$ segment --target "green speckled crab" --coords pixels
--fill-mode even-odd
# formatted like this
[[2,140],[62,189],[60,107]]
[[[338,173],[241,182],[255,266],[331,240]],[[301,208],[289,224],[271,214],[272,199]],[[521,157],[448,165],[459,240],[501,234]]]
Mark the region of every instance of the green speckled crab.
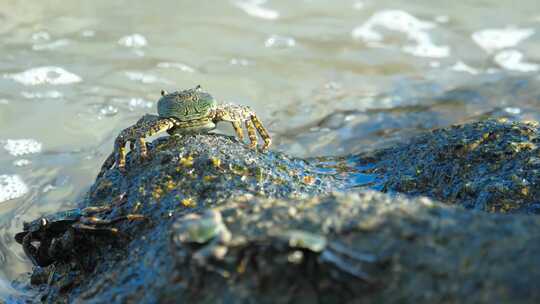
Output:
[[250,141],[250,148],[257,148],[257,130],[264,142],[262,149],[264,151],[271,145],[271,137],[253,110],[246,106],[231,104],[218,104],[213,96],[203,91],[200,86],[194,88],[170,93],[163,91],[157,105],[158,115],[152,115],[148,114],[142,117],[136,124],[121,131],[114,143],[114,150],[102,166],[99,176],[103,175],[108,169],[114,165],[121,170],[125,169],[126,143],[130,144],[131,150],[136,149],[140,155],[140,159],[146,159],[148,155],[145,138],[161,132],[166,131],[171,135],[178,134],[205,133],[215,128],[217,122],[224,121],[231,122],[234,129],[239,139],[243,140],[244,136],[241,123],[245,124]]

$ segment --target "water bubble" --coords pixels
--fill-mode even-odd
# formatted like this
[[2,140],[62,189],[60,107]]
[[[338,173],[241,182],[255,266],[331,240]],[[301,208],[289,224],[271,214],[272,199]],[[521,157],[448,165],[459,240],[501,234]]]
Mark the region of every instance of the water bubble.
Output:
[[34,85],[45,84],[60,85],[81,82],[82,78],[77,75],[67,71],[61,67],[51,66],[45,66],[41,67],[33,68],[20,73],[10,74],[4,74],[5,79],[6,78],[12,79],[25,85]]
[[269,48],[286,48],[293,47],[296,45],[296,41],[291,37],[282,36],[276,35],[271,35],[265,42],[265,46]]
[[111,105],[107,105],[101,108],[100,107],[99,114],[101,116],[113,116],[117,114],[119,109]]
[[0,202],[2,202],[23,196],[28,192],[28,187],[18,175],[0,175]]
[[95,31],[93,30],[85,30],[80,34],[84,37],[94,37],[95,35]]
[[47,41],[51,38],[49,33],[44,31],[38,31],[40,32],[33,33],[31,37],[32,40],[37,41]]
[[25,98],[32,99],[36,99],[51,98],[49,99],[61,98],[64,96],[63,95],[60,91],[52,90],[51,91],[39,92],[32,92],[22,91],[20,94]]
[[233,58],[228,62],[232,65],[247,66],[251,64],[251,62],[249,60],[240,58]]
[[475,69],[469,66],[463,62],[461,61],[457,61],[451,68],[451,70],[460,72],[464,72],[469,73],[473,75],[477,75],[479,73],[477,69]]
[[170,82],[166,80],[150,74],[144,74],[146,73],[131,71],[133,72],[127,72],[125,73],[126,75],[130,80],[137,81],[147,84],[150,83],[155,83],[160,82],[164,83],[168,83]]
[[436,27],[436,24],[428,21],[423,21],[403,11],[397,10],[386,10],[375,13],[363,24],[355,28],[352,32],[353,38],[362,40],[369,44],[375,43],[380,44],[384,38],[383,34],[374,29],[380,27],[390,30],[406,34],[408,40],[415,41],[415,45],[406,45],[402,47],[403,51],[418,57],[439,58],[449,57],[450,53],[450,48],[446,45],[441,46],[434,44],[430,36],[427,31]]
[[494,61],[500,66],[505,69],[514,71],[525,72],[534,72],[540,70],[540,66],[538,64],[526,62],[524,60],[524,55],[520,52],[516,50],[505,50],[498,53],[494,56]]
[[154,104],[153,102],[140,98],[131,98],[128,103],[129,106],[132,111],[135,108],[152,108]]
[[48,43],[32,45],[32,49],[37,51],[50,50],[58,49],[59,48],[64,47],[70,44],[70,41],[67,39],[61,39]]
[[183,63],[177,62],[161,62],[157,64],[158,69],[159,68],[171,68],[178,69],[184,72],[188,72],[192,73],[196,71],[195,69],[188,65]]
[[523,28],[523,29],[512,27],[508,27],[503,29],[488,29],[476,32],[472,34],[473,41],[479,45],[483,49],[488,53],[505,48],[513,47],[532,36],[535,32],[535,30],[531,28]]
[[504,111],[510,114],[517,115],[521,114],[522,110],[518,107],[506,107],[505,106]]
[[278,11],[262,7],[262,4],[266,3],[266,0],[239,0],[233,2],[234,5],[241,9],[250,16],[263,19],[272,20],[278,19],[280,15]]
[[14,167],[15,166],[18,167],[22,167],[27,166],[31,164],[31,161],[27,159],[19,159],[13,162]]
[[39,142],[33,139],[8,139],[6,140],[1,140],[0,143],[3,144],[3,148],[10,154],[14,156],[19,156],[29,154],[37,153],[41,152],[42,148],[42,143]]
[[439,15],[434,18],[435,21],[439,23],[448,23],[450,19],[449,16],[443,15]]
[[125,36],[119,39],[118,42],[119,44],[127,47],[136,48],[143,47],[147,45],[147,40],[143,35],[139,34],[136,33],[131,35]]

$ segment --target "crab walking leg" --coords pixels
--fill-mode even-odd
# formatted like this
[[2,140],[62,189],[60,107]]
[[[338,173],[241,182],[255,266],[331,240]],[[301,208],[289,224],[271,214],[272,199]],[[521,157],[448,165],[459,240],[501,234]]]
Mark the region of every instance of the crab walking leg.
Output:
[[264,126],[263,127],[262,123],[256,115],[255,113],[252,113],[251,118],[252,121],[264,142],[264,146],[262,148],[263,151],[267,150],[268,148],[271,144],[271,138],[268,132]]
[[114,150],[114,152],[116,159],[115,161],[118,168],[122,170],[125,166],[126,149],[125,146],[126,142],[122,136],[121,134],[115,141]]
[[255,126],[251,120],[246,120],[245,123],[248,134],[249,140],[250,138],[250,143],[249,147],[251,148],[255,148],[257,145],[257,139]]
[[32,241],[36,241],[32,233],[28,233],[24,238],[22,244],[23,250],[27,256],[32,262],[36,266],[42,266],[40,267],[46,266],[52,263],[52,261],[46,252],[48,249],[51,241],[41,240],[38,249],[32,245]]
[[38,266],[38,263],[36,259],[37,254],[37,250],[31,243],[33,238],[32,233],[28,233],[23,239],[22,245],[24,253],[25,253],[28,258],[32,261],[33,265]]
[[159,119],[145,119],[143,118],[135,125],[123,130],[117,138],[115,144],[116,165],[121,171],[125,166],[126,150],[125,143],[135,141],[136,145],[140,152],[142,157],[147,157],[147,150],[144,138],[162,132],[166,131],[174,127],[175,125],[173,120],[167,118]]
[[137,139],[139,150],[140,155],[141,159],[143,159],[147,158],[148,155],[146,143],[145,139],[142,137],[141,137]]
[[81,217],[80,220],[81,223],[89,225],[109,225],[114,224],[118,222],[128,220],[126,221],[143,220],[147,219],[142,215],[140,214],[128,214],[128,215],[116,217],[110,220],[97,218],[98,217]]
[[82,214],[84,215],[88,215],[101,212],[111,211],[112,207],[110,206],[90,206],[92,207],[87,207],[81,210]]
[[243,139],[243,134],[240,126],[241,122],[244,122],[246,126],[250,140],[250,147],[252,148],[256,147],[257,143],[256,132],[258,131],[265,143],[262,149],[265,150],[270,146],[271,142],[270,136],[255,113],[250,107],[231,104],[218,104],[215,110],[214,119],[215,122],[220,121],[227,121],[232,123],[236,133],[241,140]]
[[234,129],[236,133],[236,134],[240,141],[243,141],[244,139],[244,135],[243,131],[241,127],[241,123],[238,121],[234,121],[232,122],[231,122]]
[[91,231],[95,233],[104,233],[119,234],[120,232],[117,228],[111,227],[98,227],[81,223],[73,224],[73,228],[78,231]]
[[101,168],[99,174],[98,172],[97,179],[98,179],[104,175],[107,170],[111,168],[115,163],[116,159],[116,156],[114,152],[112,152],[107,158],[104,162]]

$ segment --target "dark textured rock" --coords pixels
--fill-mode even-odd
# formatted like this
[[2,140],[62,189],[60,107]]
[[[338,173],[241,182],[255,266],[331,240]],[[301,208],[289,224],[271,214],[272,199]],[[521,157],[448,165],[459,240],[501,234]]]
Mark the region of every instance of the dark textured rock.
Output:
[[540,141],[539,132],[537,123],[527,123],[489,120],[433,131],[414,138],[408,143],[363,156],[364,160],[371,164],[376,163],[371,171],[379,175],[384,181],[382,188],[390,192],[401,192],[413,195],[425,195],[441,201],[460,205],[467,208],[492,212],[515,213],[540,213],[540,207],[540,173],[540,151],[537,146]]
[[147,231],[129,245],[122,258],[113,263],[104,263],[69,294],[54,294],[53,300],[69,295],[70,300],[83,300],[91,303],[112,302],[141,302],[256,303],[320,302],[324,303],[369,302],[381,303],[430,302],[482,303],[535,302],[540,299],[540,293],[535,284],[540,278],[540,219],[534,216],[506,216],[457,209],[426,199],[410,200],[375,192],[365,192],[357,194],[339,194],[299,200],[264,199],[249,197],[232,199],[213,210],[222,218],[218,223],[226,227],[229,237],[212,239],[202,243],[179,237],[186,232],[180,227],[186,216],[178,215]]
[[[485,206],[496,204],[491,187],[498,181],[513,181],[512,174],[530,182],[527,196],[513,184],[500,197],[517,199],[525,211],[530,210],[535,192],[535,168],[526,166],[533,156],[536,126],[489,121],[432,132],[417,138],[410,144],[365,155],[328,160],[314,159],[306,161],[271,152],[263,154],[249,149],[229,137],[212,135],[160,138],[150,146],[151,160],[140,164],[129,156],[126,175],[114,169],[95,181],[80,207],[109,204],[123,193],[128,199],[117,205],[109,217],[135,213],[145,214],[147,221],[122,222],[117,227],[130,238],[87,238],[92,244],[74,248],[77,258],[59,261],[54,265],[35,271],[34,282],[44,301],[167,303],[171,302],[230,303],[363,303],[443,302],[448,303],[534,303],[540,301],[540,294],[535,282],[540,281],[540,218],[532,215],[515,215],[495,214],[458,208],[424,198],[406,198],[399,195],[374,192],[351,192],[355,182],[365,172],[382,177],[369,185],[376,187],[381,184],[385,190],[427,195],[467,206],[483,200]],[[477,185],[474,191],[467,191],[466,183]]]

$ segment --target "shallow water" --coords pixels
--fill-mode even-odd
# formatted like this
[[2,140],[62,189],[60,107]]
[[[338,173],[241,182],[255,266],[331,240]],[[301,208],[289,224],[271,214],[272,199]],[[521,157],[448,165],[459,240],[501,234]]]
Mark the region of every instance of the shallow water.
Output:
[[[275,141],[274,149],[301,157],[342,155],[377,148],[427,129],[493,116],[524,120],[539,118],[540,82],[540,13],[538,1],[472,1],[442,4],[438,1],[373,1],[287,0],[175,1],[143,2],[102,0],[79,2],[45,0],[30,2],[9,0],[0,2],[0,53],[0,275],[0,297],[14,292],[8,283],[31,267],[12,237],[22,226],[22,222],[42,214],[72,207],[92,182],[102,161],[111,150],[114,136],[145,113],[153,113],[160,89],[174,90],[200,85],[220,100],[248,105],[254,108],[269,129]],[[220,131],[232,134],[230,126],[221,125]],[[360,173],[353,176],[365,182]]]

